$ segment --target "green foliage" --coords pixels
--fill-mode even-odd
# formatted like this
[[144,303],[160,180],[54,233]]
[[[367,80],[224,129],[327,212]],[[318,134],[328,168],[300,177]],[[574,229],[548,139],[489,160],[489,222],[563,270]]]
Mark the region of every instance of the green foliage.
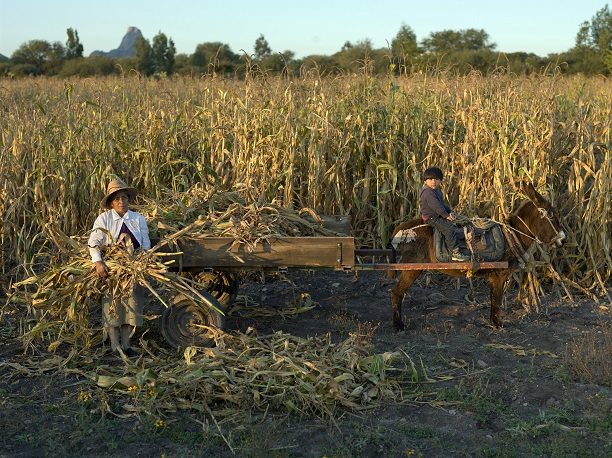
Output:
[[187,65],[202,74],[209,74],[213,75],[217,74],[228,75],[232,74],[239,61],[239,56],[232,52],[231,48],[227,45],[220,42],[208,42],[197,45],[194,53],[187,59]]
[[5,77],[14,76],[11,72],[11,66],[9,62],[4,62],[0,61],[0,77]]
[[119,74],[119,69],[115,60],[104,56],[92,56],[88,58],[75,59],[67,60],[64,64],[58,76],[64,77],[75,76],[84,77],[105,76],[115,74]]
[[176,51],[173,40],[168,38],[167,36],[160,31],[153,39],[153,42],[151,48],[151,55],[153,71],[157,74],[171,74],[173,70]]
[[413,55],[419,52],[416,35],[412,28],[404,23],[401,26],[399,31],[391,43],[391,47],[394,55],[400,56]]
[[601,10],[597,11],[590,21],[586,21],[581,24],[576,40],[576,48],[588,48],[602,52],[612,49],[612,13],[607,4]]
[[282,73],[289,68],[288,65],[292,61],[293,57],[293,53],[290,51],[286,51],[281,54],[272,54],[262,59],[260,64],[262,68],[266,71],[271,71],[278,74]]
[[133,57],[125,57],[115,60],[115,68],[118,68],[120,74],[125,75],[130,74],[134,72],[139,73],[139,62],[137,58],[132,56]]
[[425,51],[436,53],[443,53],[469,51],[477,51],[483,49],[493,51],[497,45],[490,42],[489,34],[482,29],[478,30],[474,29],[467,29],[458,31],[450,30],[446,30],[439,32],[432,32],[429,37],[422,40],[422,46]]
[[35,65],[26,63],[22,64],[11,65],[7,70],[6,76],[22,77],[29,76],[38,76],[42,74],[40,68]]
[[148,40],[141,37],[139,37],[136,42],[134,48],[134,56],[137,61],[137,70],[141,73],[147,76],[153,74],[154,70],[154,66],[151,46]]
[[481,49],[476,51],[472,51],[468,50],[455,52],[443,57],[442,62],[447,66],[452,68],[460,74],[468,74],[470,71],[475,70],[486,73],[488,69],[494,68],[498,55],[487,49]]
[[43,40],[31,40],[18,48],[13,54],[11,58],[12,63],[18,65],[28,65],[36,68],[31,74],[43,74],[55,75],[60,69],[64,59],[65,51],[61,43],[57,42],[52,44]]
[[82,57],[83,46],[80,42],[77,31],[69,28],[66,48],[59,43],[51,44],[42,40],[33,40],[21,46],[13,55],[8,66],[1,67],[0,76],[16,77],[34,75],[84,76],[106,75],[119,71],[125,74],[135,71],[144,76],[177,74],[198,77],[204,75],[242,77],[252,69],[271,75],[277,74],[295,76],[314,71],[320,76],[350,73],[365,73],[369,75],[408,75],[433,69],[466,75],[474,71],[484,74],[493,74],[502,66],[515,74],[528,75],[555,67],[561,73],[573,74],[582,73],[587,75],[612,73],[612,13],[607,5],[594,15],[592,19],[581,24],[576,37],[576,46],[566,52],[543,57],[522,52],[506,54],[495,53],[496,44],[491,41],[488,33],[481,29],[447,30],[433,32],[419,42],[413,29],[404,22],[387,48],[374,49],[371,39],[364,39],[357,42],[346,41],[338,52],[330,56],[311,55],[297,61],[293,52],[289,50],[274,54],[264,35],[260,34],[255,42],[253,55],[241,56],[234,53],[227,44],[220,42],[199,43],[192,54],[177,55],[173,40],[160,31],[153,39],[152,44],[144,38],[137,41],[134,58],[115,59],[118,69],[111,71],[107,63],[99,61],[76,64],[66,62]]
[[321,77],[338,73],[339,68],[335,59],[329,56],[313,55],[302,59],[301,64],[301,74],[313,73]]
[[341,69],[353,73],[364,73],[369,74],[380,73],[384,74],[388,64],[388,59],[384,50],[374,50],[372,44],[371,40],[366,39],[357,43],[334,55],[334,57]]
[[67,60],[83,57],[83,46],[80,42],[77,30],[70,28],[67,31],[68,39],[66,43],[66,51],[65,56]]
[[261,34],[255,42],[254,47],[254,56],[256,60],[261,60],[271,55],[272,51],[268,43],[263,34]]
[[608,76],[612,71],[612,13],[607,4],[603,8],[596,12],[590,21],[585,21],[581,25],[577,35],[575,47],[572,51],[578,59],[580,67],[580,71],[591,69],[588,73],[603,73]]

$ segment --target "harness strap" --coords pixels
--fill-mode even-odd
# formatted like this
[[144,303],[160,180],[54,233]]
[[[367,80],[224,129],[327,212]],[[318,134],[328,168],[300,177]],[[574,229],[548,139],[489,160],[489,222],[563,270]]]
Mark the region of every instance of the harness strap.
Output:
[[523,268],[528,260],[527,259],[526,252],[515,231],[509,228],[504,224],[502,226],[502,230],[509,245],[514,255],[519,262],[519,267]]
[[474,230],[473,226],[470,227],[467,225],[463,227],[464,237],[466,241],[466,243],[471,253],[472,257],[474,256],[474,249],[472,245],[472,243],[474,236]]

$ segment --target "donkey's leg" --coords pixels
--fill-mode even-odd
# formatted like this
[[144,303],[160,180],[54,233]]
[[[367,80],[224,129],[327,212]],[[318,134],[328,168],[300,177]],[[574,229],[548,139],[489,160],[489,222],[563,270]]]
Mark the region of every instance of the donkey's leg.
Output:
[[490,320],[492,324],[498,328],[504,327],[501,320],[500,321],[499,314],[503,296],[503,294],[506,282],[510,274],[507,272],[497,270],[493,270],[489,275],[491,309],[490,310]]
[[417,270],[403,270],[396,285],[391,292],[391,296],[393,315],[393,325],[395,329],[399,331],[404,330],[404,326],[402,318],[402,304],[405,298],[406,292],[421,273],[423,271]]

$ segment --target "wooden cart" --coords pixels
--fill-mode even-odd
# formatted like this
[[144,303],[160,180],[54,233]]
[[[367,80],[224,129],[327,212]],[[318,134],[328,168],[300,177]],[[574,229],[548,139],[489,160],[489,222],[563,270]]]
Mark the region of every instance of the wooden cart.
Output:
[[[161,328],[165,338],[173,347],[198,346],[209,346],[214,343],[208,327],[225,328],[224,313],[228,311],[238,292],[239,282],[237,272],[248,270],[285,272],[292,269],[330,269],[346,271],[361,270],[435,270],[458,269],[468,270],[506,268],[508,262],[396,263],[394,249],[355,249],[355,238],[349,236],[329,237],[283,237],[271,238],[259,243],[252,250],[241,244],[235,244],[234,238],[204,237],[182,237],[173,246],[160,247],[160,251],[167,253],[182,253],[167,258],[174,260],[173,268],[193,276],[207,288],[203,295],[209,304],[197,304],[187,297],[179,296],[174,299],[171,306],[163,311]],[[346,232],[348,217],[326,216],[326,226],[333,226],[337,232]],[[362,263],[365,259],[373,261],[369,263]]]

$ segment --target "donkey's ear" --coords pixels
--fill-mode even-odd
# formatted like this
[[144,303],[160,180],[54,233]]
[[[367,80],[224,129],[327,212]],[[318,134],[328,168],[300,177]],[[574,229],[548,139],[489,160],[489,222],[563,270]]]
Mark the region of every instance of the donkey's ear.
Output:
[[536,197],[537,192],[534,187],[532,182],[526,179],[523,179],[521,183],[521,190],[527,195],[529,199],[533,201]]
[[546,203],[546,201],[541,195],[535,188],[532,182],[527,180],[523,180],[523,184],[522,189],[523,191],[534,204],[540,206]]

